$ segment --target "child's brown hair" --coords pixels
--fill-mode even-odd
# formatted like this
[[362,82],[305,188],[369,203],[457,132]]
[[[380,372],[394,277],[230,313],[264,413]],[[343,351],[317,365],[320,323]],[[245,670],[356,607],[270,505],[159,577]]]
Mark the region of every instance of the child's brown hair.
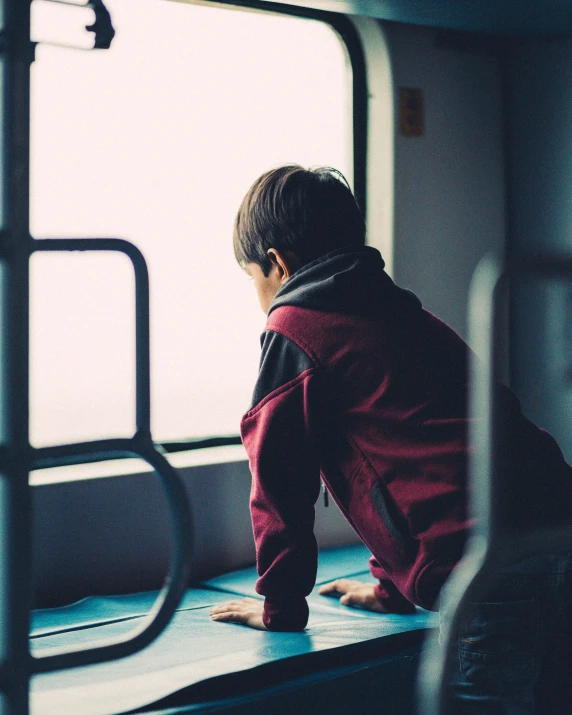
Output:
[[270,248],[293,252],[302,265],[336,249],[348,246],[362,247],[365,242],[365,223],[348,183],[340,172],[330,167],[321,167],[306,169],[298,165],[285,165],[266,172],[255,181],[243,199],[235,220],[233,242],[235,257],[242,268],[248,263],[257,263],[266,276],[272,266],[266,251]]

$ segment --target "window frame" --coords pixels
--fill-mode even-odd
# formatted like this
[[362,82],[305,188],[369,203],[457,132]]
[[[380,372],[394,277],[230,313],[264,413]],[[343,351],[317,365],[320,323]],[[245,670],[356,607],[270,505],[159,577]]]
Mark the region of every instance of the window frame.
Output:
[[[330,26],[341,40],[347,51],[352,73],[352,117],[353,173],[354,195],[367,223],[367,161],[368,139],[368,94],[366,60],[360,36],[356,28],[349,18],[344,14],[264,0],[220,0],[212,1],[174,0],[187,4],[201,4],[220,8],[229,7],[290,16],[322,22]],[[242,443],[239,435],[215,435],[205,438],[157,442],[167,453],[171,453],[215,447],[238,445]]]
[[[318,21],[326,24],[336,33],[346,50],[351,69],[353,175],[354,193],[358,204],[366,219],[368,126],[368,95],[366,59],[359,32],[350,18],[344,14],[263,0],[199,0],[174,0],[180,3],[212,6],[221,9],[240,9],[288,16]],[[243,442],[238,434],[225,435],[215,434],[206,437],[155,441],[156,445],[168,454],[194,450],[239,445]],[[113,456],[114,461],[119,457]]]
[[174,0],[187,4],[198,4],[216,7],[231,7],[255,10],[262,12],[286,15],[319,21],[330,26],[336,33],[346,47],[352,71],[352,108],[353,130],[353,172],[354,196],[366,219],[367,159],[368,98],[367,76],[365,54],[359,34],[351,20],[344,14],[300,6],[274,2],[270,0],[213,0],[194,2],[190,0]]

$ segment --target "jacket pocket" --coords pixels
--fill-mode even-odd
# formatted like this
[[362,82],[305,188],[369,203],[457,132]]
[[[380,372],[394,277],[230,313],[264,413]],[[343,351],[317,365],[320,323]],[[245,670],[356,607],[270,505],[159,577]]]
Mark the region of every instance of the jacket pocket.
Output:
[[382,480],[378,479],[374,484],[370,491],[370,498],[373,506],[387,530],[396,543],[401,547],[404,552],[408,554],[413,550],[414,546],[409,530],[407,520],[401,512],[390,494],[386,486]]

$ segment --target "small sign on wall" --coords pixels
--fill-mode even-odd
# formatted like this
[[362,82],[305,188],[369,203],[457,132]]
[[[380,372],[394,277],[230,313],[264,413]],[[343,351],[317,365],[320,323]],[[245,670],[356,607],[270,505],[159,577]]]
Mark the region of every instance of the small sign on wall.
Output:
[[400,119],[400,134],[406,137],[421,137],[424,133],[424,122],[423,99],[422,90],[414,88],[400,88],[399,93]]

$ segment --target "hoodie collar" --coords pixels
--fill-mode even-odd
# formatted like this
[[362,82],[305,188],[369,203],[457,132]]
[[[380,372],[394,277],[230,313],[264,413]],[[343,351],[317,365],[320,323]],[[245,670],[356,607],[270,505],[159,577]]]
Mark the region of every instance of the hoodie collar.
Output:
[[277,308],[286,305],[308,308],[322,311],[355,314],[368,314],[379,311],[380,303],[398,301],[421,307],[418,299],[409,292],[397,287],[384,270],[385,264],[379,251],[369,245],[357,249],[353,247],[335,250],[303,266],[290,277],[278,291],[271,304],[268,314]]

